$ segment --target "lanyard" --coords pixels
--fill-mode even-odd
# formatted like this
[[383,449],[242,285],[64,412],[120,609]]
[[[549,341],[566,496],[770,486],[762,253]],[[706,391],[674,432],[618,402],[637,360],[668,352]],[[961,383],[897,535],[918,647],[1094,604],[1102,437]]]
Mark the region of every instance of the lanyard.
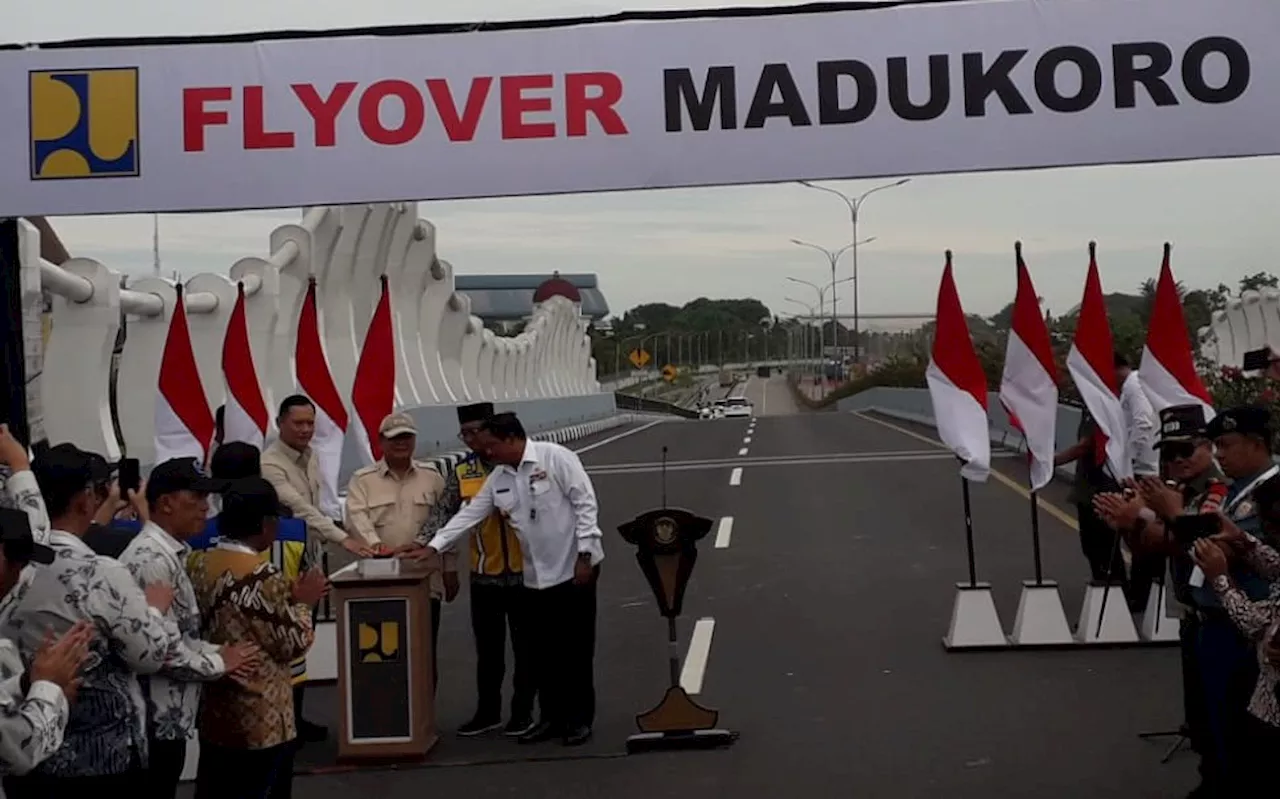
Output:
[[1223,514],[1227,515],[1233,510],[1260,485],[1273,477],[1280,472],[1280,465],[1272,465],[1271,467],[1256,478],[1243,490],[1236,495],[1223,509]]

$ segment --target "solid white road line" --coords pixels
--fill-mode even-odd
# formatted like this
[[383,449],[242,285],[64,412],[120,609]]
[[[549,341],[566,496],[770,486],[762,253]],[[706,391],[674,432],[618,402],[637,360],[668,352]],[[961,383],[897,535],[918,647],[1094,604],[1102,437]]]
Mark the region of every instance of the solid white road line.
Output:
[[729,481],[729,486],[739,486],[741,483],[743,471],[742,467],[736,467],[732,469]]
[[744,447],[739,450],[738,454],[739,456],[743,456],[747,455],[748,451],[748,448]]
[[715,548],[720,549],[725,549],[729,547],[731,539],[734,518],[732,516],[721,517],[717,530],[715,541]]
[[575,450],[575,453],[580,454],[585,453],[635,434],[642,432],[666,421],[665,419],[659,419],[651,422],[640,427],[625,431],[621,433]]
[[689,647],[680,676],[680,685],[688,694],[695,695],[700,693],[703,683],[707,666],[715,623],[713,618],[708,617],[697,620],[692,634]]

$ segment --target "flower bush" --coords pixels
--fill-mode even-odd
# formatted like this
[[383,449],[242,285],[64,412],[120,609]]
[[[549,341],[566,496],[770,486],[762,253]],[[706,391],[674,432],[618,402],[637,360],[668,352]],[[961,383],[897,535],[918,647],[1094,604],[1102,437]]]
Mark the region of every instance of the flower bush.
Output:
[[1250,376],[1238,367],[1232,366],[1219,366],[1202,370],[1201,376],[1212,399],[1215,408],[1222,409],[1247,405],[1258,405],[1266,407],[1272,411],[1273,418],[1280,419],[1280,381],[1266,377]]

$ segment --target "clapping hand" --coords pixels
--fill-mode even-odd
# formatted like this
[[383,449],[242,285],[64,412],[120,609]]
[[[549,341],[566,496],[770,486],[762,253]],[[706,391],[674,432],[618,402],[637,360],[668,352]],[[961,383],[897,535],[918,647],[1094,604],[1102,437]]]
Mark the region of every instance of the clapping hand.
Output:
[[1184,509],[1184,501],[1181,493],[1176,489],[1167,485],[1157,477],[1145,474],[1134,483],[1138,495],[1147,507],[1162,519],[1171,519],[1181,515]]
[[69,703],[73,701],[81,681],[79,671],[89,653],[89,645],[94,635],[94,626],[89,622],[81,620],[55,641],[51,630],[47,633],[33,660],[29,673],[32,682],[45,681],[58,685]]
[[1103,520],[1114,530],[1130,530],[1136,525],[1139,514],[1144,505],[1141,499],[1128,497],[1122,494],[1109,492],[1095,495],[1093,502],[1094,509]]

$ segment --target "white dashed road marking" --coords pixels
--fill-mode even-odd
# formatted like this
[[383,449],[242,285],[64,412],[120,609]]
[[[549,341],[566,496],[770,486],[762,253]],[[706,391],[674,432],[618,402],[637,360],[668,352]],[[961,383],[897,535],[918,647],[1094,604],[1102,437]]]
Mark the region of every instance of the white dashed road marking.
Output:
[[700,693],[705,675],[715,623],[713,618],[708,617],[697,620],[692,634],[689,647],[680,676],[680,685],[688,694],[695,695]]

